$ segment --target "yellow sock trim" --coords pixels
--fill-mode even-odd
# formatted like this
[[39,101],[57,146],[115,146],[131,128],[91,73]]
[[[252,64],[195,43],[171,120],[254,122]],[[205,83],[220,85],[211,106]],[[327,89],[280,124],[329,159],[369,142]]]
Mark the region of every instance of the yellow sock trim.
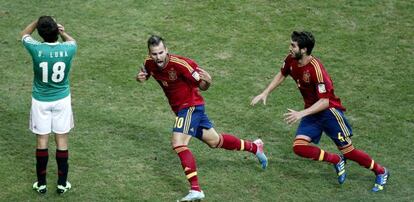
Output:
[[325,152],[325,151],[321,149],[321,151],[319,157],[319,161],[323,161],[324,156]]
[[186,174],[187,179],[189,179],[197,175],[197,172],[193,172],[191,173],[187,175]]
[[241,146],[240,151],[243,151],[244,149],[244,140],[240,140],[241,142]]
[[369,168],[371,171],[374,167],[374,161],[373,159]]

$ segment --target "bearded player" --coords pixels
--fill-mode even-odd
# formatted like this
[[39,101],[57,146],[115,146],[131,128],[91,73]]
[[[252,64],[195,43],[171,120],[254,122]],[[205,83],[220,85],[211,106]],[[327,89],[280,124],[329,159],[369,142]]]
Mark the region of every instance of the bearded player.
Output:
[[144,61],[144,66],[139,72],[136,77],[137,81],[144,82],[151,76],[157,81],[163,90],[167,98],[172,109],[176,115],[175,123],[172,132],[171,144],[180,159],[182,167],[190,185],[190,192],[180,201],[190,201],[203,199],[205,196],[199,185],[195,158],[188,146],[190,139],[194,137],[202,141],[211,148],[221,148],[231,150],[246,151],[256,155],[263,169],[267,167],[267,159],[263,151],[263,144],[262,140],[258,139],[252,142],[247,140],[242,140],[233,135],[224,133],[218,134],[213,127],[212,123],[205,112],[205,102],[199,90],[206,91],[210,86],[212,81],[209,73],[202,69],[192,60],[178,55],[169,54],[168,49],[164,41],[161,37],[152,35],[148,40],[148,44],[149,57]]
[[[267,96],[283,82],[286,76],[290,75],[294,80],[303,97],[305,105],[305,109],[300,111],[289,109],[285,115],[285,120],[288,124],[292,124],[300,120],[293,146],[294,153],[302,157],[312,159],[318,161],[324,161],[333,164],[337,173],[339,184],[343,184],[346,178],[345,165],[345,159],[351,160],[372,171],[376,176],[375,184],[371,191],[377,192],[383,190],[388,178],[389,174],[388,170],[376,162],[367,154],[363,151],[355,148],[351,141],[352,129],[347,120],[344,114],[345,109],[342,105],[340,100],[334,93],[334,89],[333,82],[319,59],[311,55],[315,42],[313,35],[309,32],[299,32],[295,31],[291,34],[290,53],[286,58],[280,72],[275,76],[273,80],[262,93],[253,98],[250,105],[254,105],[262,99],[265,105]],[[311,142],[318,144],[322,134],[323,131],[331,138],[343,155],[334,154],[321,149],[315,145],[311,145]]]

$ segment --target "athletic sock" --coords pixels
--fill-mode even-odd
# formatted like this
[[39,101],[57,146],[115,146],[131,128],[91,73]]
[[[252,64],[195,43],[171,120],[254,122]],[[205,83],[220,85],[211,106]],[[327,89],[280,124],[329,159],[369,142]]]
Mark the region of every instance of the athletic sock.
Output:
[[36,149],[36,169],[38,185],[46,185],[46,175],[47,171],[48,155],[48,149]]
[[[344,153],[344,157],[351,160],[356,162],[362,166],[371,170],[377,175],[382,174],[385,172],[384,168],[373,160],[368,154],[361,150],[356,149],[351,145],[350,147],[344,148],[340,150]],[[344,150],[348,150],[345,154]]]
[[327,152],[321,149],[320,148],[309,144],[310,142],[304,139],[296,139],[294,142],[293,149],[294,153],[302,157],[311,159],[319,161],[323,161],[328,162],[334,164],[336,164],[340,162],[340,156],[337,154]]
[[56,160],[58,168],[58,185],[66,186],[66,184],[68,172],[69,165],[68,164],[68,157],[69,155],[68,150],[56,150]]
[[230,134],[226,134],[224,133],[220,135],[220,138],[217,148],[222,148],[228,150],[233,150],[246,151],[256,154],[257,150],[257,145],[250,141],[246,140],[242,140],[235,136]]
[[196,164],[195,159],[192,153],[189,148],[185,145],[181,145],[183,146],[178,146],[174,148],[174,149],[179,157],[181,162],[182,167],[186,176],[188,181],[189,181],[191,188],[189,189],[197,191],[201,191],[198,181]]

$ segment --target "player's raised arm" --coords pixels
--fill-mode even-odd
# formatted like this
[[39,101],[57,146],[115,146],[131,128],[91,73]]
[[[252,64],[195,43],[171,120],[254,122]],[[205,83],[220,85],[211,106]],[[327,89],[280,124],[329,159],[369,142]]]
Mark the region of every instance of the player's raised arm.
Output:
[[36,29],[38,20],[36,20],[32,22],[28,25],[26,27],[21,33],[21,37],[25,36],[26,35],[31,35],[35,29]]
[[200,90],[205,91],[209,88],[212,82],[212,79],[209,73],[206,71],[200,68],[198,68],[199,72],[199,74],[201,82],[199,84],[199,88]]
[[65,29],[63,25],[59,24],[56,25],[58,25],[59,35],[61,36],[62,40],[66,42],[67,41],[75,41],[75,39],[69,35],[69,34],[65,32]]

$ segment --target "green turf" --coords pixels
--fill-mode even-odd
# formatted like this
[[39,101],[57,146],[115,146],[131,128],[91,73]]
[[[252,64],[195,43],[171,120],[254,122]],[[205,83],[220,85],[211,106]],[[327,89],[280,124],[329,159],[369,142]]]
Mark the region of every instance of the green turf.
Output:
[[[197,140],[191,142],[190,147],[197,159],[199,179],[207,201],[335,201],[343,200],[360,201],[410,201],[414,198],[413,180],[412,135],[414,131],[413,54],[414,8],[411,0],[317,1],[287,1],[279,2],[262,0],[246,1],[137,1],[44,1],[2,0],[0,6],[0,201],[174,201],[186,194],[188,186],[177,157],[170,147],[170,133],[174,117],[158,84],[153,79],[142,85],[134,81],[135,73],[147,54],[146,41],[150,34],[159,34],[166,38],[170,52],[193,58],[213,76],[213,86],[204,94],[207,110],[218,131],[232,133],[242,138],[251,139],[260,137],[265,141],[270,167],[263,172],[253,156],[246,153],[211,149]],[[291,146],[296,126],[287,126],[281,117],[287,108],[302,109],[302,100],[291,78],[269,97],[267,106],[249,107],[250,99],[264,89],[279,69],[288,49],[291,32],[296,29],[313,31],[317,41],[313,54],[320,58],[335,82],[336,92],[348,109],[347,115],[354,129],[353,141],[356,147],[365,150],[376,160],[390,169],[392,175],[384,192],[375,194],[370,192],[374,179],[373,173],[352,162],[347,165],[349,177],[342,187],[337,184],[333,168],[329,165],[299,158],[292,153]],[[48,178],[49,193],[42,197],[30,189],[35,179],[35,138],[27,128],[31,95],[32,70],[30,57],[21,44],[19,34],[24,27],[41,15],[53,15],[78,42],[79,49],[74,61],[71,78],[73,104],[76,126],[70,136],[70,180],[74,188],[62,196],[55,195],[56,169],[53,138],[51,140]],[[319,145],[329,151],[337,151],[326,135]]]

